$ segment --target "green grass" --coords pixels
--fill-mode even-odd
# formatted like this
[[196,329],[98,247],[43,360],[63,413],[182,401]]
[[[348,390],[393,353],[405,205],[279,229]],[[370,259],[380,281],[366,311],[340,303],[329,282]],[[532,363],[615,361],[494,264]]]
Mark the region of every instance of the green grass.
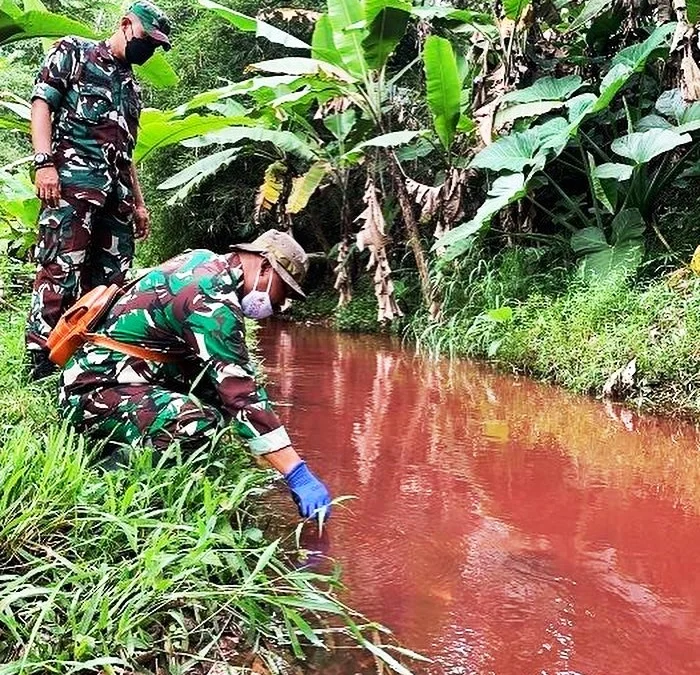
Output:
[[[294,546],[294,534],[268,542],[257,521],[264,513],[264,492],[269,489],[272,473],[255,467],[236,439],[226,437],[215,447],[184,457],[175,445],[160,456],[143,447],[122,453],[122,465],[106,465],[101,456],[102,448],[58,421],[54,405],[56,377],[30,386],[24,374],[22,336],[26,298],[17,306],[0,306],[0,586],[0,675],[63,673],[188,673],[225,661],[241,674],[253,651],[270,664],[282,654],[288,663],[303,657],[309,646],[322,647],[327,636],[367,645],[357,622],[365,621],[342,604],[334,594],[339,585],[337,574],[324,575],[303,567]],[[386,650],[370,645],[374,655],[403,673],[408,673]],[[2,270],[5,284],[19,272],[5,261]],[[238,654],[223,646],[236,643]]]
[[560,269],[542,271],[547,265],[528,263],[529,251],[514,249],[491,260],[465,261],[462,268],[443,281],[446,301],[441,321],[431,321],[425,316],[416,317],[407,333],[423,351],[488,359],[506,369],[527,374],[559,384],[575,391],[599,395],[610,374],[636,358],[637,372],[634,385],[622,394],[623,398],[647,409],[694,415],[700,413],[698,350],[700,339],[700,279],[691,274],[672,289],[664,278],[636,285],[620,278],[591,285],[583,283],[573,274]]

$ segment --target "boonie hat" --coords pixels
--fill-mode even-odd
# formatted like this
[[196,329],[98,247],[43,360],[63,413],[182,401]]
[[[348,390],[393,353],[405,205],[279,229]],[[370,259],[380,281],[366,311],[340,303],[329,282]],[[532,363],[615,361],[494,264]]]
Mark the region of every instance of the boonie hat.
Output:
[[308,256],[298,242],[289,234],[275,229],[269,229],[251,243],[235,244],[230,247],[234,250],[238,250],[259,253],[269,261],[272,267],[282,279],[298,296],[305,298],[306,296],[301,287],[309,266]]
[[160,44],[166,52],[172,47],[168,36],[171,30],[169,19],[164,12],[148,0],[136,0],[129,8],[127,12],[136,16],[141,22],[145,31],[152,39]]

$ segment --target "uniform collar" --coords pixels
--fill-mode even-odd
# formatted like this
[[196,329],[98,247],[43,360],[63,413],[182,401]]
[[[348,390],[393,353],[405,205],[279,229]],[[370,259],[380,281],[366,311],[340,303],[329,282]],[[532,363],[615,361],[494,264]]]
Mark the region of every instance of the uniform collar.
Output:
[[97,48],[98,54],[104,59],[111,62],[123,69],[130,71],[132,70],[131,65],[127,62],[117,57],[114,53],[108,41],[104,40],[97,43]]

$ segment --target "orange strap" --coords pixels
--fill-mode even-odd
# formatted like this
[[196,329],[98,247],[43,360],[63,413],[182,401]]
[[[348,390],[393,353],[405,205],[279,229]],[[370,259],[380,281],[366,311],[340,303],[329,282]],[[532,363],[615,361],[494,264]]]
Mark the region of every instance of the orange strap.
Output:
[[84,333],[85,340],[99,346],[111,349],[127,355],[146,360],[162,363],[172,363],[178,360],[177,356],[121,342],[105,336],[92,333]]

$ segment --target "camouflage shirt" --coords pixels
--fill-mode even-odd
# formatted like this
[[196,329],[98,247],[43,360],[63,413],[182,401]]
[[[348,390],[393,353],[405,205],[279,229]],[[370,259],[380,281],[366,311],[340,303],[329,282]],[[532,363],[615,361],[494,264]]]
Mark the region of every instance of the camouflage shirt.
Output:
[[46,100],[53,113],[52,148],[62,184],[79,188],[78,196],[103,205],[109,192],[117,190],[117,199],[129,198],[132,183],[130,174],[132,155],[136,143],[141,103],[140,90],[129,64],[115,57],[106,42],[96,42],[74,37],[67,37],[56,43],[48,53],[35,82],[32,97]]
[[[121,341],[180,356],[176,364],[161,364],[136,358],[88,343],[81,347],[67,364],[62,377],[61,404],[70,406],[70,398],[115,385],[152,383],[185,393],[201,377],[215,390],[217,405],[230,415],[238,432],[255,454],[266,454],[290,445],[288,434],[271,407],[265,389],[255,383],[255,371],[246,348],[244,319],[237,294],[242,286],[242,270],[237,255],[221,256],[200,248],[175,257],[149,272],[130,287],[114,306],[96,332]],[[80,409],[70,413],[80,415]]]

